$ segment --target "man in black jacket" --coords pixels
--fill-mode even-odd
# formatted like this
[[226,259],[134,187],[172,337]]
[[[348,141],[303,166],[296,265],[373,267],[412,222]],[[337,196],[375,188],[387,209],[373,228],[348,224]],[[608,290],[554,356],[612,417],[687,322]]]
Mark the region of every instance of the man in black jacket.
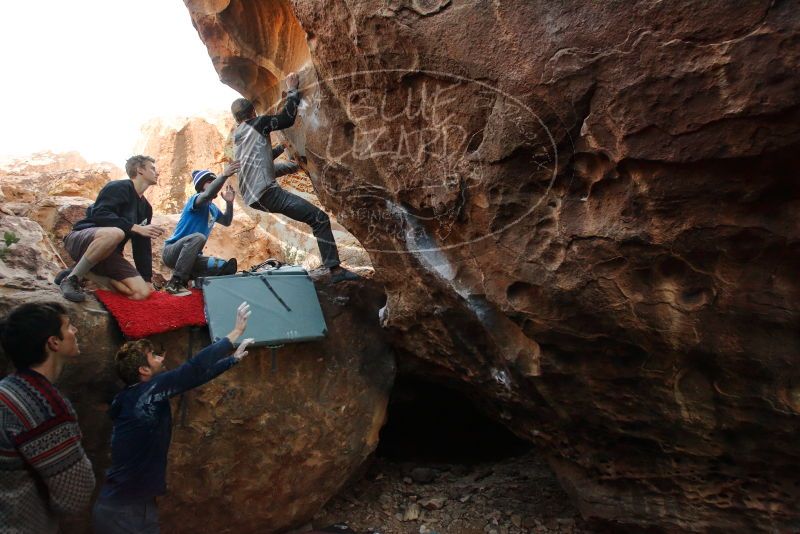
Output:
[[[151,239],[160,236],[164,231],[159,227],[150,225],[152,218],[152,208],[143,195],[147,188],[157,183],[158,176],[154,158],[137,154],[126,161],[126,172],[130,178],[108,182],[102,189],[95,202],[87,211],[87,216],[76,223],[64,241],[65,248],[76,262],[71,271],[62,271],[56,281],[64,297],[74,302],[84,301],[86,297],[81,287],[81,281],[90,271],[104,284],[133,300],[143,300],[151,294],[152,262]],[[131,240],[135,269],[122,255],[127,240]]]

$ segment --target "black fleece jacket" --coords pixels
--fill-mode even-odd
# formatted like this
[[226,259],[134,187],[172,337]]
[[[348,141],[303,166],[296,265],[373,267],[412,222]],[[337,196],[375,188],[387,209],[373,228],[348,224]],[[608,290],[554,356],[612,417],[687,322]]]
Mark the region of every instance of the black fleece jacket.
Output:
[[74,224],[73,231],[81,230],[94,227],[116,227],[122,229],[127,237],[119,244],[120,253],[130,238],[136,268],[145,281],[150,282],[152,278],[152,257],[151,242],[150,238],[131,233],[131,229],[134,224],[150,224],[152,220],[152,208],[148,201],[137,193],[131,179],[123,179],[109,182],[100,191],[94,204],[87,209],[87,217]]

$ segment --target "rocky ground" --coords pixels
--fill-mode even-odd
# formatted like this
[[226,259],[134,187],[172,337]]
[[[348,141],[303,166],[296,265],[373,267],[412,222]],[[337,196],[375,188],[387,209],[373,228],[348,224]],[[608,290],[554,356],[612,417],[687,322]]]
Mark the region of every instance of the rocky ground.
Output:
[[547,465],[533,451],[514,458],[476,465],[400,463],[378,458],[370,466],[362,479],[340,492],[314,519],[314,526],[318,528],[336,523],[348,525],[355,532],[393,534],[430,533],[469,534],[473,533],[514,534],[524,533],[567,534],[591,532],[559,485]]

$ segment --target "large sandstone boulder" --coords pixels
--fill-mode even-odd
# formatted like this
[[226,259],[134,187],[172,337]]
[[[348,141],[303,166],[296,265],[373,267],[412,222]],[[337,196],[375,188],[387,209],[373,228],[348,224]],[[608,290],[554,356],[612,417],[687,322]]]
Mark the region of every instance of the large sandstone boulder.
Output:
[[19,288],[31,288],[44,281],[51,278],[57,269],[55,251],[49,241],[48,237],[39,224],[25,217],[0,213],[0,278],[3,284]]
[[404,367],[461,384],[511,430],[538,443],[585,516],[669,530],[791,531],[800,528],[797,440],[800,436],[800,369],[797,365],[800,260],[797,186],[800,95],[800,13],[792,3],[668,2],[501,2],[300,0],[263,3],[184,0],[221,79],[256,102],[262,113],[279,100],[285,73],[299,70],[304,98],[297,124],[285,133],[294,157],[307,169],[322,204],[365,246],[389,297],[381,316],[402,352]]

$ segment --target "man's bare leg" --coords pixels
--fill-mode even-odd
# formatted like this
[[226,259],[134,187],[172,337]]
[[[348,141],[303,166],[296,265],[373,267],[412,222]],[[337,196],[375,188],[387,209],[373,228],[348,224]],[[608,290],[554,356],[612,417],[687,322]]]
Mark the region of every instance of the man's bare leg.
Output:
[[90,281],[96,285],[100,289],[107,290],[111,291],[113,288],[111,284],[111,279],[106,276],[100,275],[90,271],[85,275],[85,279]]
[[59,285],[62,295],[69,300],[75,302],[83,302],[86,298],[79,282],[89,273],[92,268],[111,254],[125,238],[125,232],[119,228],[111,227],[103,227],[95,231],[92,241],[71,271],[61,281]]
[[132,291],[123,283],[106,276],[100,275],[90,271],[85,278],[89,280],[102,289],[119,293],[127,297],[132,296]]
[[140,276],[126,278],[116,283],[123,285],[130,294],[126,294],[122,291],[119,291],[132,300],[145,300],[152,292],[152,285],[147,282]]
[[93,239],[83,255],[78,261],[72,271],[71,276],[75,276],[79,280],[83,279],[95,265],[109,256],[125,238],[125,234],[123,230],[115,227],[103,227],[97,229]]

